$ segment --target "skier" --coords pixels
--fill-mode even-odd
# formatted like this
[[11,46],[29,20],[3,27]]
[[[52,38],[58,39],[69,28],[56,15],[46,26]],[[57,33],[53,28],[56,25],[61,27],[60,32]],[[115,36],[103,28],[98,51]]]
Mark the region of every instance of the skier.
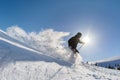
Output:
[[79,52],[76,48],[78,43],[84,44],[86,44],[79,39],[80,37],[81,39],[82,33],[78,32],[75,36],[71,37],[68,41],[68,45],[71,50],[72,50],[75,55],[77,51],[78,54]]

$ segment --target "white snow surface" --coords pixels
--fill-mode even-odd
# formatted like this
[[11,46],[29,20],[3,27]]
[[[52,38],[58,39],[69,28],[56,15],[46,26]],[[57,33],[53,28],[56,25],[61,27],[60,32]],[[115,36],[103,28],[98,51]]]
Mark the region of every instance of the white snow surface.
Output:
[[[5,32],[1,30],[0,31],[0,80],[120,80],[120,71],[116,70],[113,70],[99,67],[93,66],[83,63],[80,62],[81,60],[79,62],[78,64],[73,64],[67,61],[63,60],[63,56],[61,59],[57,59],[58,57],[50,55],[46,55],[49,53],[43,53],[46,50],[42,50],[42,48],[40,48],[43,52],[41,52],[36,48],[31,47],[26,44],[20,42],[12,38]],[[54,48],[51,49],[51,51],[53,50],[54,52]],[[23,32],[22,32],[22,34],[27,34]],[[47,30],[48,32],[49,34],[49,30]],[[70,57],[68,56],[68,58],[72,58]],[[20,33],[22,31],[21,29]],[[53,45],[54,46],[57,44]],[[66,48],[65,50],[67,51]],[[61,45],[60,43],[59,45]],[[62,45],[61,47],[63,47]],[[60,52],[62,52],[61,50]],[[69,53],[69,50],[68,51]]]

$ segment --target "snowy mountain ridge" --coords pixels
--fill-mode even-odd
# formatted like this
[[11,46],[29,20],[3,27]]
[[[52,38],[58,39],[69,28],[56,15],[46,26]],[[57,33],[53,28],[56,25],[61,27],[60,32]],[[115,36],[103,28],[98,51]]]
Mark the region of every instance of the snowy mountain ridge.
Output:
[[120,60],[120,56],[116,56],[114,57],[101,60],[99,60],[91,62],[91,63],[95,63],[98,62],[96,63],[108,62],[113,61]]
[[91,64],[95,64],[95,65],[108,68],[115,69],[119,69],[120,71],[120,56],[115,57],[102,60],[98,60],[98,61],[91,62]]
[[63,60],[56,59],[56,58],[45,55],[48,53],[45,53],[45,54],[29,47],[25,45],[23,44],[25,43],[20,44],[19,41],[15,40],[11,37],[10,37],[5,33],[4,35],[4,32],[0,31],[0,80],[119,80],[120,78],[120,71],[116,70],[112,70],[99,67],[88,65],[89,64],[80,63],[76,65],[76,64],[71,65],[70,63]]

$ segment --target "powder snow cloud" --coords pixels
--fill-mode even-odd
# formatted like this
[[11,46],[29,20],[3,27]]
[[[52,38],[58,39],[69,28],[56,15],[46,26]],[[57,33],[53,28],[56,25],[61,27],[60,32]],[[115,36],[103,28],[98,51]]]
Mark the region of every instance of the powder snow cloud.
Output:
[[[58,58],[65,60],[73,59],[74,58],[70,56],[73,56],[73,54],[69,48],[65,46],[64,47],[64,43],[68,43],[63,39],[67,36],[69,36],[69,32],[56,31],[52,29],[49,29],[43,30],[37,33],[38,32],[29,32],[29,33],[24,30],[18,26],[11,26],[13,27],[9,27],[6,29],[6,33],[13,38],[21,42],[22,42],[27,45],[38,51],[42,52],[42,53],[53,57]],[[79,61],[82,61],[82,58],[79,54]]]
[[65,32],[55,31],[53,29],[49,29],[43,30],[37,33],[35,32],[29,32],[29,33],[24,30],[21,28],[17,26],[11,26],[13,27],[8,27],[6,30],[7,34],[15,39],[16,39],[26,44],[39,51],[40,51],[45,54],[58,58],[67,59],[68,56],[71,55],[71,51],[66,47],[64,46],[65,40],[64,42],[64,37],[68,36],[69,34],[69,32]]

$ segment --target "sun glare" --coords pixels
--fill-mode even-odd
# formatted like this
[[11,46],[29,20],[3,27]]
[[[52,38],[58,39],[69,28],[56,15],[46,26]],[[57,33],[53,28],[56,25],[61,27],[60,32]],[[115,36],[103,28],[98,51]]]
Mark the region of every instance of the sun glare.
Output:
[[82,41],[86,44],[88,44],[90,42],[90,38],[87,36],[85,37],[84,37]]

